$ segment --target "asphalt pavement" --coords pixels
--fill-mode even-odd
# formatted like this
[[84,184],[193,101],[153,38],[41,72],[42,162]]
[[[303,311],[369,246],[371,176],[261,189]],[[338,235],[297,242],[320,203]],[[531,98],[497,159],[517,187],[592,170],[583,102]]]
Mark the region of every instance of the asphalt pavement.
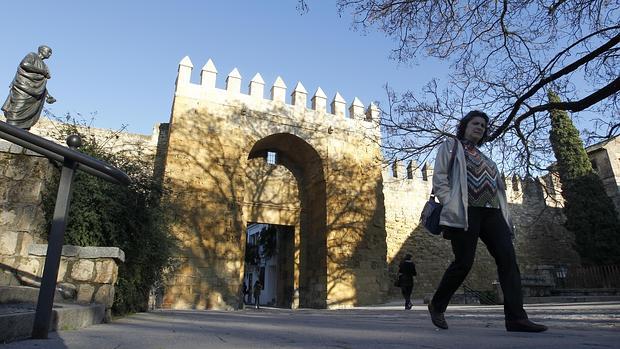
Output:
[[215,349],[246,348],[323,348],[345,349],[352,348],[449,348],[453,349],[486,348],[620,348],[620,302],[598,303],[537,304],[525,306],[530,318],[549,326],[549,331],[541,333],[518,333],[505,331],[502,306],[450,306],[445,315],[450,327],[447,331],[438,329],[432,325],[425,305],[417,304],[408,312],[397,305],[391,305],[332,310],[299,309],[293,310],[271,308],[249,309],[234,312],[185,310],[165,310],[138,314],[116,319],[112,323],[97,325],[77,330],[52,332],[48,340],[26,340],[0,345],[1,349],[173,349],[210,348]]

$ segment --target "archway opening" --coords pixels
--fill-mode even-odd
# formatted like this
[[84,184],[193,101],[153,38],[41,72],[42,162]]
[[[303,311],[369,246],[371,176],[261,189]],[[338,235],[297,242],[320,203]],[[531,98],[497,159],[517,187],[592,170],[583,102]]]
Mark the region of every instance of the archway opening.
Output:
[[[321,158],[315,149],[301,138],[287,133],[279,133],[264,138],[256,142],[252,148],[248,157],[253,172],[248,176],[246,186],[246,212],[247,221],[290,226],[294,227],[293,246],[293,276],[292,307],[325,308],[327,303],[326,196],[326,186]],[[284,169],[291,175],[287,178]]]
[[[294,226],[254,223],[248,223],[247,232],[244,275],[245,297],[244,301],[246,305],[255,305],[258,299],[261,306],[269,306],[285,308],[292,308],[294,304]],[[260,297],[255,297],[256,293],[257,281],[259,281],[261,286]]]

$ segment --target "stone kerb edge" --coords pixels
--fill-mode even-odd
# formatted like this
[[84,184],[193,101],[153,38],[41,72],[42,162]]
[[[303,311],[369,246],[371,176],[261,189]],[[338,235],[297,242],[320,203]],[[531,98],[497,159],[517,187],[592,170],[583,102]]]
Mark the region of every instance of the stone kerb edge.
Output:
[[[64,245],[62,249],[62,257],[74,257],[87,259],[112,258],[124,263],[125,259],[125,254],[120,248],[114,247],[84,247],[69,245]],[[29,254],[37,256],[46,256],[48,244],[31,244],[29,250]]]

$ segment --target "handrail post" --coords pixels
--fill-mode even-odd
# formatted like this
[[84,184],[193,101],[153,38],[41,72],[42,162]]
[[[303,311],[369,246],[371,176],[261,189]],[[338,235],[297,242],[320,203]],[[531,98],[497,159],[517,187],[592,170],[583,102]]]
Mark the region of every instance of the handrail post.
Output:
[[61,174],[51,228],[48,240],[48,246],[37,304],[32,333],[32,338],[37,339],[44,339],[48,338],[48,334],[52,312],[57,279],[63,244],[73,186],[73,180],[78,163],[73,160],[65,158]]

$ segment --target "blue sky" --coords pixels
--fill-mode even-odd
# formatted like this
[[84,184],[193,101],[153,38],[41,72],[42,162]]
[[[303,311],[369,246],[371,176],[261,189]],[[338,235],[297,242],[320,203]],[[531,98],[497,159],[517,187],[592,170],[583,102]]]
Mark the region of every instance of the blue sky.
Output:
[[[249,1],[192,1],[188,0],[166,1],[77,1],[64,0],[52,1],[32,0],[27,8],[22,2],[10,1],[3,4],[3,53],[0,57],[0,83],[8,88],[0,91],[0,99],[4,100],[18,64],[24,56],[44,43],[53,48],[53,55],[47,62],[53,78],[48,82],[48,90],[59,101],[47,108],[57,116],[79,113],[86,116],[96,112],[94,126],[118,129],[125,123],[129,132],[149,134],[154,124],[169,121],[178,63],[187,54],[195,65],[192,81],[198,83],[200,69],[210,57],[218,69],[217,87],[223,88],[227,74],[236,66],[243,77],[242,91],[247,93],[247,83],[258,71],[265,80],[266,95],[278,75],[287,83],[289,96],[297,81],[301,81],[311,96],[319,85],[331,100],[338,90],[349,105],[356,96],[367,106],[370,101],[385,101],[384,84],[388,83],[398,91],[408,88],[419,89],[426,81],[443,73],[439,65],[421,61],[419,66],[401,65],[387,58],[394,43],[376,30],[365,34],[351,29],[351,16],[346,14],[339,18],[335,2],[330,0],[312,1],[310,12],[301,16],[296,8],[297,0]],[[39,25],[25,17],[37,18]],[[33,15],[19,15],[31,10]]]

